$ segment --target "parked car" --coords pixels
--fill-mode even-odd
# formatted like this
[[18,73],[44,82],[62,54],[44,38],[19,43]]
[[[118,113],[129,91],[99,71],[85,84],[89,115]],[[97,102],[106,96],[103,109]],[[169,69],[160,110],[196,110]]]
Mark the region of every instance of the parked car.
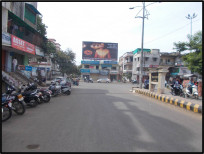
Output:
[[102,82],[106,83],[110,83],[110,79],[106,78],[101,78],[97,80],[98,83],[102,83]]

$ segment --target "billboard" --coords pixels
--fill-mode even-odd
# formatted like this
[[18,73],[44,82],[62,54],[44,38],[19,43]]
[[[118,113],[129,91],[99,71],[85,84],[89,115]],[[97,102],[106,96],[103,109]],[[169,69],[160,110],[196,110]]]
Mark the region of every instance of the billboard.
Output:
[[112,43],[96,42],[91,42],[83,41],[82,44],[82,59],[86,59],[103,60],[113,60],[117,61],[118,53],[118,43]]

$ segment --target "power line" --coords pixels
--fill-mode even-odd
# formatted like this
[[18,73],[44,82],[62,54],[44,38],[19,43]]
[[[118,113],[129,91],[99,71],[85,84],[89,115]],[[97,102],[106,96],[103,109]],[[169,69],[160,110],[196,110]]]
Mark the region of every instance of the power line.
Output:
[[[154,41],[158,40],[167,36],[173,33],[175,33],[175,32],[180,30],[181,29],[182,29],[192,23],[189,23],[177,29],[166,34],[155,39],[148,42],[145,42],[145,44],[148,44]],[[194,22],[199,21],[197,20],[201,20],[199,19],[194,21]]]

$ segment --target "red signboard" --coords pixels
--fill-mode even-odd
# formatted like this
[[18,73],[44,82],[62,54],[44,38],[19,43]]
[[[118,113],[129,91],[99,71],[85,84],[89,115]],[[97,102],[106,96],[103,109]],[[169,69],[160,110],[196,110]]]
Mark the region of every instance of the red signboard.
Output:
[[36,55],[35,54],[35,46],[34,45],[23,40],[13,35],[11,35],[11,45],[12,47],[17,49],[20,50],[21,50],[28,53]]

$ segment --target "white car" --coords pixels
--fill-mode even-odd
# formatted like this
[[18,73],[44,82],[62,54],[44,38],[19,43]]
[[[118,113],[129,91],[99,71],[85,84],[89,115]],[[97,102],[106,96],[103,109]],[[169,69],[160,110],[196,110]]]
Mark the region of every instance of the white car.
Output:
[[102,82],[106,83],[110,83],[110,79],[106,78],[101,78],[97,80],[98,83],[102,83]]

